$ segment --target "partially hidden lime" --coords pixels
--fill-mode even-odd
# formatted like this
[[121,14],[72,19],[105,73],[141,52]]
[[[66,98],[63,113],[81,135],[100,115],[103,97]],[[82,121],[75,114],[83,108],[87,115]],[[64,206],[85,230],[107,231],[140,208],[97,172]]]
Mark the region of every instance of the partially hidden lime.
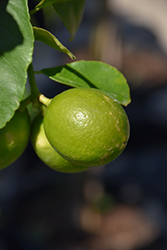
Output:
[[32,126],[31,139],[33,147],[37,155],[40,159],[43,162],[48,166],[54,170],[65,173],[73,173],[82,172],[86,170],[87,168],[75,165],[66,160],[56,152],[50,144],[47,138],[46,137],[43,126],[43,117],[40,113],[34,120]]
[[30,117],[26,108],[24,112],[19,112],[21,111],[17,110],[12,118],[6,125],[6,126],[1,129],[0,130],[0,169],[2,169],[8,166],[12,163],[22,154],[26,147],[28,143],[30,135],[30,127],[31,129]]
[[72,88],[61,93],[54,97],[46,109],[44,120],[44,127],[46,135],[50,143],[59,154],[72,163],[78,165],[86,167],[98,166],[106,164],[110,162],[119,156],[126,146],[129,138],[129,123],[128,118],[122,106],[107,94],[98,89],[90,88]]

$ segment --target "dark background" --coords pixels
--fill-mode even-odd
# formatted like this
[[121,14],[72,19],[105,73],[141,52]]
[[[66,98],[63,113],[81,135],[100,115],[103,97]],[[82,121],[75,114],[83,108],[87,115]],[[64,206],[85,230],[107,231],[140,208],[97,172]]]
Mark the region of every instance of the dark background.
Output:
[[[115,10],[113,5],[107,5],[109,1],[100,1],[92,0],[86,2],[84,17],[73,41],[69,42],[70,35],[66,29],[50,7],[46,8],[45,12],[41,11],[35,14],[33,21],[35,25],[46,28],[56,35],[58,39],[74,53],[78,60],[100,60],[118,68],[126,77],[130,87],[132,102],[125,109],[130,120],[131,134],[127,147],[120,157],[108,165],[92,169],[81,174],[64,174],[56,172],[49,168],[40,161],[33,150],[30,142],[22,156],[10,166],[0,172],[0,249],[5,250],[41,250],[45,249],[82,250],[98,249],[105,250],[167,250],[167,125],[167,59],[165,49],[160,44],[158,35],[152,26],[142,24],[135,22],[129,17]],[[34,53],[34,70],[60,65],[71,61],[67,56],[48,47],[40,42],[36,42]],[[67,87],[52,81],[42,75],[37,75],[36,79],[40,91],[51,98],[67,88]],[[32,0],[28,2],[31,10],[35,4]],[[164,28],[159,24],[159,30]],[[156,13],[156,1],[154,1]],[[159,7],[163,1],[159,1]],[[133,11],[137,11],[138,5]]]

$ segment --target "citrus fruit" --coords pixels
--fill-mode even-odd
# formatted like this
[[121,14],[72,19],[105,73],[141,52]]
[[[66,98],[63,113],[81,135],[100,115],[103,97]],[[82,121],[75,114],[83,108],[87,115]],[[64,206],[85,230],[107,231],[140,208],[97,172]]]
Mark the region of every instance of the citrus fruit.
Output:
[[98,89],[90,88],[74,88],[65,91],[59,94],[52,99],[46,110],[44,118],[44,127],[47,138],[56,151],[67,160],[78,165],[88,167],[104,165],[110,162],[120,155],[126,146],[129,136],[129,122],[126,114],[122,106],[107,94]]
[[32,126],[31,139],[33,147],[37,155],[46,165],[55,170],[60,172],[69,173],[74,173],[81,172],[86,170],[86,168],[79,166],[73,164],[66,160],[56,152],[50,144],[47,138],[46,137],[43,126],[43,117],[40,113],[34,120]]
[[30,135],[30,117],[26,108],[22,113],[18,110],[17,110],[12,118],[6,125],[6,126],[1,129],[0,130],[0,169],[2,169],[6,167],[12,163],[22,154],[26,147],[28,143]]

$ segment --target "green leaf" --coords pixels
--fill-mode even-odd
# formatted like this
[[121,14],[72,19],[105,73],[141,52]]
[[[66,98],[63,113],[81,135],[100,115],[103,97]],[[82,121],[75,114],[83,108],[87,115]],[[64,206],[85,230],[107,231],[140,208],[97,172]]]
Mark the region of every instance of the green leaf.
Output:
[[96,61],[78,61],[61,66],[41,70],[40,73],[47,75],[51,79],[60,83],[74,87],[88,87],[97,88],[101,90],[106,92],[116,100],[116,101],[125,106],[129,104],[131,100],[130,99],[130,92],[129,87],[125,78],[120,71],[113,67],[105,63]]
[[17,5],[15,0],[4,0],[0,2],[0,68],[0,128],[4,127],[7,121],[9,121],[13,115],[15,110],[18,109],[21,100],[25,89],[25,85],[27,78],[27,70],[28,66],[32,60],[32,55],[34,38],[33,33],[32,27],[29,20],[28,9],[26,0],[17,0]]
[[74,1],[72,0],[41,0],[35,7],[31,12],[30,10],[30,13],[31,15],[38,11],[42,8],[46,7],[53,4],[66,2],[70,1]]
[[53,7],[67,28],[71,35],[72,36],[71,39],[73,38],[78,27],[81,21],[83,13],[84,6],[85,4],[85,0],[73,0],[71,1],[65,2],[53,4]]
[[40,1],[30,13],[31,15],[38,11],[42,8],[52,5],[54,9],[61,19],[73,38],[78,27],[82,18],[84,6],[85,4],[85,0],[43,0],[41,1]]
[[75,59],[75,56],[63,45],[62,44],[55,36],[48,31],[44,29],[36,27],[33,27],[34,34],[35,40],[36,40],[40,41],[53,48],[68,55],[71,59]]

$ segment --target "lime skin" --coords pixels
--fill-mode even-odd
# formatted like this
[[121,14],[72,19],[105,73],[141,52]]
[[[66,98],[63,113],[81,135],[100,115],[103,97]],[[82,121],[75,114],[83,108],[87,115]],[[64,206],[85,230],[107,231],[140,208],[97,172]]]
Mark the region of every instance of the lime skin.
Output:
[[42,114],[39,114],[34,120],[32,125],[31,138],[32,145],[37,155],[40,159],[43,162],[50,168],[59,172],[66,173],[77,173],[85,171],[87,168],[75,165],[66,160],[56,152],[52,146],[50,144],[45,134],[43,124],[43,118]]
[[15,111],[15,113],[11,120],[6,124],[6,126],[1,129],[0,130],[0,169],[2,169],[8,166],[18,159],[25,149],[28,143],[30,136],[31,124],[30,117],[28,113],[27,109],[25,109],[24,112],[20,112],[19,110]]
[[44,118],[44,128],[47,138],[54,149],[64,158],[74,164],[85,167],[91,167],[104,165],[112,161],[118,157],[126,147],[129,137],[130,130],[128,118],[122,106],[118,103],[110,96],[100,90],[92,88],[72,88],[59,94],[52,99],[46,110]]

